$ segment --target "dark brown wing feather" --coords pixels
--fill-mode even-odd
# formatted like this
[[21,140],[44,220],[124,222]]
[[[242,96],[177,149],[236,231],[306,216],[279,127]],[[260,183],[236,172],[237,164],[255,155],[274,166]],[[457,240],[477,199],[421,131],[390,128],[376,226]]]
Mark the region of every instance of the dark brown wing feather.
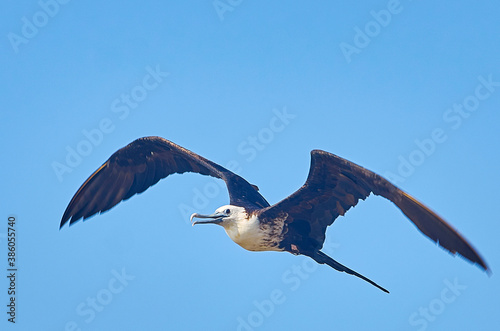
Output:
[[338,216],[344,215],[346,211],[357,204],[359,200],[363,200],[371,193],[382,196],[396,204],[402,211],[417,227],[425,235],[453,254],[458,253],[470,261],[479,265],[484,269],[488,271],[488,266],[476,251],[462,236],[440,217],[409,195],[398,188],[382,177],[358,165],[330,153],[314,149],[311,153],[311,167],[306,183],[297,191],[287,198],[276,204],[261,211],[259,216],[262,221],[279,217],[285,218],[285,225],[283,231],[284,238],[281,245],[285,250],[310,256],[321,249],[325,238],[326,227],[332,224]]
[[115,153],[86,180],[73,197],[66,209],[61,221],[61,227],[68,221],[72,224],[81,218],[87,219],[99,212],[107,211],[120,202],[128,199],[135,194],[141,193],[161,179],[175,173],[193,172],[222,179],[227,183],[231,204],[242,206],[246,205],[255,208],[262,208],[270,206],[267,202],[258,192],[256,188],[239,176],[217,164],[206,159],[161,137],[145,137],[136,140]]

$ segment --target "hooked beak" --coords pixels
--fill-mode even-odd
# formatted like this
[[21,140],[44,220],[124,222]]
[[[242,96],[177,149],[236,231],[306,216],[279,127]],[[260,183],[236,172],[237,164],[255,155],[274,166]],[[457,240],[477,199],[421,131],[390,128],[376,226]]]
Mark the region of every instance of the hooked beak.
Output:
[[[191,221],[193,226],[197,224],[220,224],[223,220],[224,214],[220,213],[215,213],[210,215],[206,215],[195,213],[193,213],[190,218],[190,222]],[[193,221],[194,218],[210,219],[211,220],[203,221]]]

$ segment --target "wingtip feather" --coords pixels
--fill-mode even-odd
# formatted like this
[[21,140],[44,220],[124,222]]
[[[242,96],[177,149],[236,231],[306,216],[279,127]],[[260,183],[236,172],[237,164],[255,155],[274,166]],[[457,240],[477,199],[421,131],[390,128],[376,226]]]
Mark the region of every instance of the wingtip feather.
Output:
[[417,227],[420,231],[440,246],[452,253],[453,255],[458,254],[487,272],[490,270],[485,261],[472,245],[455,229],[443,219],[434,212],[410,195],[405,192],[400,190],[400,198],[393,201],[402,211]]

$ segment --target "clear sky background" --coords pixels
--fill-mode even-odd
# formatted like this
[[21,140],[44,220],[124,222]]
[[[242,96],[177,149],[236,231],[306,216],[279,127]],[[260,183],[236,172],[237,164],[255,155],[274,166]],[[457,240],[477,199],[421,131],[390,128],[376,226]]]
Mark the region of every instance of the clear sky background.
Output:
[[[3,2],[0,23],[2,171],[0,226],[0,329],[22,330],[495,330],[499,324],[500,223],[498,214],[500,95],[500,26],[498,1],[352,1],[194,1],[96,2],[35,0]],[[190,212],[209,213],[228,202],[227,192],[215,180],[197,175],[173,176],[106,213],[59,230],[60,218],[76,190],[113,152],[137,138],[151,135],[164,137],[225,166],[229,164],[259,189],[271,204],[298,190],[308,176],[311,149],[325,149],[386,176],[447,219],[477,248],[492,268],[492,277],[461,258],[451,256],[418,232],[399,210],[384,198],[370,197],[327,228],[326,253],[390,290],[389,295],[361,280],[289,253],[249,252],[234,244],[219,226],[189,226]],[[16,217],[16,324],[8,323],[7,217]]]

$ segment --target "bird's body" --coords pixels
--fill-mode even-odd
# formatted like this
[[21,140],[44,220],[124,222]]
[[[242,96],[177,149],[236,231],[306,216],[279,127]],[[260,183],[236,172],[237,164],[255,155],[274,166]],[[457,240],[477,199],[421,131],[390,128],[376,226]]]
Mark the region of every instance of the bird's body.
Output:
[[191,219],[199,218],[192,224],[217,224],[222,226],[233,241],[245,249],[252,251],[286,251],[296,255],[307,255],[320,264],[326,264],[337,270],[354,275],[387,292],[384,288],[367,278],[339,263],[321,251],[325,238],[326,228],[353,206],[373,193],[391,201],[409,218],[422,233],[453,254],[457,253],[488,272],[488,266],[477,252],[462,236],[440,217],[424,205],[380,176],[349,161],[327,152],[317,150],[311,151],[311,168],[305,184],[294,193],[276,204],[270,205],[259,192],[257,187],[225,168],[165,139],[158,137],[146,137],[138,139],[116,152],[86,180],[71,200],[61,220],[61,227],[68,222],[72,224],[81,218],[85,219],[108,210],[120,202],[142,192],[163,178],[175,173],[194,172],[219,178],[225,181],[229,192],[230,204],[220,207],[211,215],[192,214]]

